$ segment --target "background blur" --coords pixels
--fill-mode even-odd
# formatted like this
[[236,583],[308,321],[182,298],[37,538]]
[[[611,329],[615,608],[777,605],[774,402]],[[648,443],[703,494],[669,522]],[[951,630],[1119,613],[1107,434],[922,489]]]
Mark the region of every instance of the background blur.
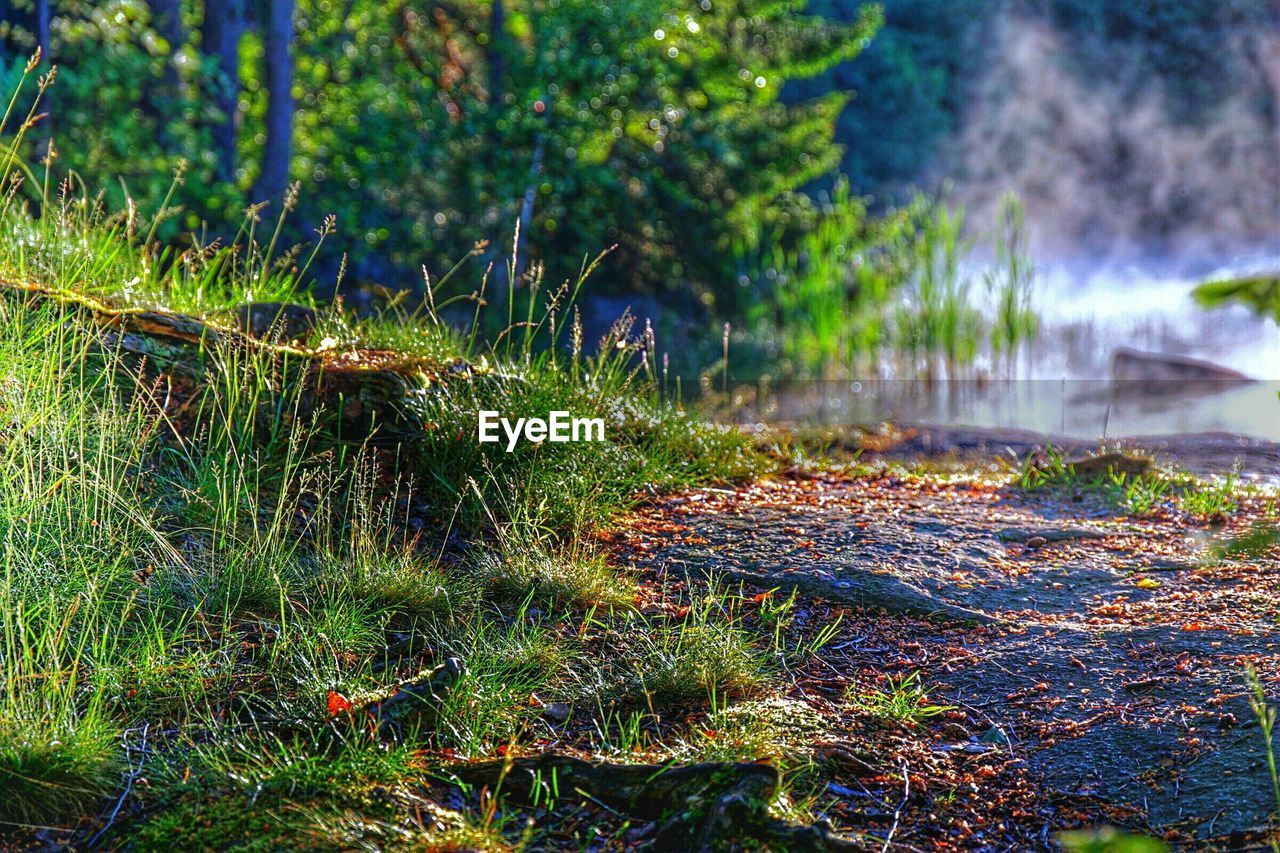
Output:
[[[493,260],[492,293],[505,291],[500,259],[517,251],[517,288],[532,282],[541,263],[550,287],[611,245],[580,308],[595,332],[627,308],[653,322],[668,352],[695,365],[721,356],[720,324],[729,322],[741,375],[946,377],[1096,375],[1119,343],[1214,358],[1257,376],[1280,372],[1276,330],[1244,309],[1210,318],[1189,299],[1195,281],[1215,273],[1271,269],[1280,248],[1280,4],[1255,0],[890,0],[880,5],[840,0],[440,0],[436,2],[369,0],[0,0],[0,89],[12,88],[35,48],[59,70],[25,157],[37,174],[52,150],[54,174],[76,173],[118,208],[129,198],[145,213],[178,204],[160,230],[177,248],[235,235],[250,204],[270,202],[260,216],[271,222],[293,180],[301,183],[285,236],[303,243],[334,213],[338,230],[318,270],[321,292],[342,286],[353,302],[372,285],[422,292],[424,272],[436,280],[480,240],[489,243],[450,286],[469,293]],[[1106,302],[1129,288],[1143,299]],[[176,190],[170,184],[178,162],[187,164]]]

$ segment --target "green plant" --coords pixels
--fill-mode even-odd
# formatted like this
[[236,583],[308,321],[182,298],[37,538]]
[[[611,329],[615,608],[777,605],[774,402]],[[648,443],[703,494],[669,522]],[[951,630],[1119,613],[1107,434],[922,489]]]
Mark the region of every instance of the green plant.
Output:
[[916,726],[953,708],[954,707],[929,703],[928,692],[922,683],[918,671],[904,676],[886,678],[886,688],[859,688],[856,684],[850,686],[847,698],[857,710],[883,722],[891,722],[912,726]]
[[1132,515],[1139,516],[1146,515],[1159,504],[1170,490],[1171,484],[1169,480],[1152,475],[1131,477],[1123,473],[1113,472],[1110,476],[1112,485],[1117,489],[1123,489],[1123,504]]
[[1226,477],[1208,484],[1191,484],[1184,488],[1179,497],[1179,503],[1185,511],[1203,518],[1213,518],[1234,513],[1239,507],[1237,496],[1239,490],[1238,473],[1233,471]]
[[1175,494],[1182,500],[1194,492],[1194,482],[1188,478],[1170,475],[1156,471],[1139,471],[1127,470],[1133,464],[1120,457],[1100,470],[1092,470],[1098,465],[1090,463],[1086,472],[1079,472],[1074,464],[1068,462],[1060,450],[1050,446],[1040,453],[1029,455],[1018,470],[1016,480],[1020,488],[1030,491],[1045,489],[1093,495],[1105,503],[1118,507],[1135,516],[1146,515]]
[[433,629],[433,641],[439,648],[465,661],[467,672],[449,695],[440,714],[439,740],[464,755],[482,755],[518,737],[533,720],[538,712],[529,702],[535,692],[546,697],[563,692],[569,684],[571,643],[528,615],[527,603],[516,612],[513,622],[503,626],[491,613],[479,614],[460,624],[437,624]]
[[988,295],[995,301],[995,313],[989,337],[994,361],[1005,360],[1007,379],[1016,378],[1019,350],[1037,334],[1038,318],[1032,307],[1035,270],[1028,254],[1024,207],[1016,195],[1008,193],[1001,198],[996,235],[996,266],[984,275]]
[[1245,677],[1249,693],[1250,707],[1260,727],[1266,759],[1273,803],[1276,808],[1276,814],[1280,814],[1280,771],[1277,766],[1273,737],[1276,720],[1276,710],[1269,705],[1262,682],[1254,668],[1250,665],[1246,668]]
[[677,619],[650,622],[637,614],[628,616],[630,624],[621,651],[629,661],[631,675],[623,689],[623,697],[634,703],[643,703],[653,711],[684,707],[703,702],[714,696],[741,697],[758,691],[764,683],[766,665],[739,624],[740,616],[734,599],[712,583],[710,590],[695,597]]

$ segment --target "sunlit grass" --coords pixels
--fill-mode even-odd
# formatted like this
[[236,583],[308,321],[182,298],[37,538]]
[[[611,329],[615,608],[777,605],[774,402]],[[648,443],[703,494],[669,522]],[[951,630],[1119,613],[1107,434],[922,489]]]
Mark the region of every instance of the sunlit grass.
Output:
[[[316,330],[295,347],[227,338],[199,349],[199,363],[180,375],[163,369],[182,354],[127,350],[110,330],[115,311],[145,309],[196,316],[230,330],[237,306],[259,300],[311,304],[307,261],[332,224],[304,251],[277,245],[282,226],[251,209],[234,243],[198,245],[176,255],[151,239],[168,211],[111,213],[75,179],[32,183],[33,173],[4,167],[25,183],[0,200],[0,285],[0,305],[0,755],[1,819],[19,823],[84,820],[128,796],[144,800],[101,831],[128,834],[134,847],[217,848],[256,837],[259,843],[345,843],[466,844],[503,846],[501,820],[441,814],[440,825],[407,825],[403,807],[373,792],[410,784],[417,770],[402,747],[324,736],[336,701],[376,702],[452,655],[466,668],[439,708],[396,734],[418,746],[475,757],[538,738],[542,703],[561,700],[608,715],[617,699],[660,713],[760,691],[769,676],[763,657],[715,595],[698,601],[682,623],[651,624],[632,611],[636,590],[587,539],[629,507],[660,490],[747,477],[768,466],[746,435],[703,422],[666,402],[644,343],[624,318],[598,351],[585,348],[571,305],[593,268],[586,264],[564,288],[543,289],[539,269],[522,293],[462,295],[452,307],[497,308],[458,328],[442,320],[450,279],[433,282],[422,307],[393,300],[365,315],[320,305]],[[342,436],[317,406],[308,371],[322,365],[391,359],[406,373],[406,408],[419,433],[397,442]],[[605,419],[606,441],[573,445],[479,446],[475,413],[482,408],[529,415],[561,410]],[[142,732],[148,732],[146,786],[132,785]],[[589,654],[617,659],[622,689]]]

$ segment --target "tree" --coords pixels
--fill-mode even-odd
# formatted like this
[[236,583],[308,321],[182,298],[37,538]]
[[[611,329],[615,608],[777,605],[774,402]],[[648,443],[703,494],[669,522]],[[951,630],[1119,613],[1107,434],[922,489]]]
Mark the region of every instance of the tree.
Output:
[[237,149],[239,118],[240,75],[239,70],[239,44],[245,28],[244,0],[206,0],[202,32],[202,50],[213,66],[210,98],[218,113],[212,122],[216,173],[221,181],[234,181],[238,164]]
[[260,173],[253,192],[254,199],[274,201],[282,197],[288,180],[292,149],[294,106],[292,91],[294,69],[292,44],[294,31],[295,0],[269,0],[267,7],[267,22],[264,43],[265,76],[267,95],[267,109],[265,121],[266,139],[262,154]]
[[[777,221],[813,214],[802,187],[837,168],[841,151],[832,137],[844,94],[782,100],[787,81],[809,77],[859,52],[877,25],[873,12],[843,23],[805,15],[805,0],[677,0],[665,7],[643,0],[458,0],[423,5],[377,0],[114,0],[110,16],[91,0],[58,0],[52,35],[62,65],[57,112],[62,165],[109,189],[111,204],[123,204],[120,176],[140,211],[153,213],[166,197],[174,164],[184,158],[190,170],[170,201],[182,212],[163,221],[161,237],[180,241],[184,232],[230,233],[248,201],[277,200],[292,175],[304,183],[286,240],[306,241],[328,213],[335,213],[351,260],[348,278],[401,286],[421,281],[421,267],[438,274],[486,237],[509,252],[508,234],[520,222],[524,259],[555,260],[554,269],[618,244],[597,286],[694,294],[707,306],[733,314],[741,288],[733,256],[738,245],[758,241],[763,232],[790,234]],[[165,81],[175,67],[175,44],[189,57],[196,42],[201,62],[178,62],[181,86],[172,98]],[[182,30],[183,11],[199,22],[197,35]],[[245,174],[257,179],[247,194]]]
[[409,270],[443,268],[468,250],[475,239],[507,234],[519,220],[529,259],[591,255],[618,243],[609,265],[624,286],[693,291],[713,301],[740,290],[730,257],[735,240],[758,229],[760,220],[805,207],[798,189],[838,166],[840,152],[831,135],[844,98],[838,93],[787,104],[778,98],[786,80],[811,75],[858,52],[877,24],[872,12],[850,23],[831,22],[803,14],[803,1],[726,0],[712,4],[683,0],[666,10],[647,0],[503,0],[459,0],[419,12],[412,4],[398,13],[388,33],[386,3],[352,0],[350,15],[338,22],[322,0],[299,0],[298,73],[304,95],[298,111],[297,174],[304,178],[303,202],[318,198],[345,223],[357,223],[361,254]]

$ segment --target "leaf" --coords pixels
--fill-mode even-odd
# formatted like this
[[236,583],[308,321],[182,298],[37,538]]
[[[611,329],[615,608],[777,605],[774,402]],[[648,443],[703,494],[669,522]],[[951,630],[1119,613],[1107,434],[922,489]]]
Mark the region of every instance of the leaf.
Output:
[[355,706],[350,700],[333,690],[329,690],[327,696],[327,708],[330,716],[336,716],[339,714],[353,710]]
[[1162,585],[1160,581],[1150,578],[1144,577],[1137,581],[1136,586],[1142,589],[1149,590],[1154,590],[1160,588]]
[[1193,296],[1202,305],[1209,307],[1217,307],[1230,302],[1242,302],[1259,315],[1270,316],[1280,322],[1280,277],[1272,276],[1256,276],[1256,277],[1227,280],[1210,281],[1201,284],[1194,289]]

